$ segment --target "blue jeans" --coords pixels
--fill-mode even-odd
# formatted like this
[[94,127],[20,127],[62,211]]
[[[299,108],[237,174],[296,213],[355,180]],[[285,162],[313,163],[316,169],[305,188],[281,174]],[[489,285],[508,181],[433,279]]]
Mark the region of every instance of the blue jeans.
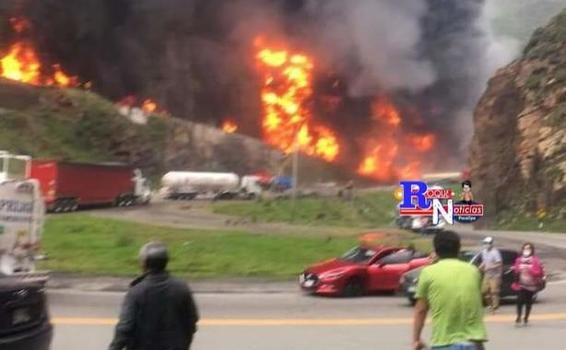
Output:
[[462,343],[460,344],[455,344],[447,346],[437,347],[433,347],[432,350],[476,350],[476,344]]

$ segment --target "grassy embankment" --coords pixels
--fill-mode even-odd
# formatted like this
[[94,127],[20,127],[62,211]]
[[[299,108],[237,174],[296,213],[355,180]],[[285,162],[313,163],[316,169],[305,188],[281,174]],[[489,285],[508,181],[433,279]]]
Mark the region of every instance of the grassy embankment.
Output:
[[14,153],[30,155],[36,158],[52,158],[85,162],[119,161],[136,164],[154,176],[160,175],[167,126],[162,118],[150,118],[147,126],[134,124],[119,114],[113,103],[93,93],[84,90],[42,88],[20,84],[0,79],[0,150],[6,150]]
[[[171,250],[171,270],[176,274],[196,278],[249,277],[273,278],[278,279],[296,276],[304,267],[315,262],[340,255],[358,243],[358,237],[354,235],[334,236],[283,234],[256,234],[232,231],[187,230],[167,228],[92,217],[84,214],[70,214],[49,217],[46,224],[43,242],[43,248],[50,258],[40,266],[53,271],[79,273],[93,275],[134,275],[138,270],[136,257],[140,247],[149,240],[156,239],[166,242]],[[383,237],[383,242],[390,244],[403,244],[414,243],[419,249],[430,250],[430,242],[408,234]]]
[[[511,212],[505,212],[498,215],[498,219],[496,227],[497,229],[506,230],[531,231],[551,232],[560,233],[566,233],[566,218],[561,218],[564,214],[559,211],[566,207],[566,203],[565,203],[547,213],[545,213],[543,217],[538,218],[536,213],[534,214],[524,214],[518,215]],[[542,221],[542,227],[539,225]]]
[[[278,222],[297,223],[315,226],[320,225],[332,225],[348,227],[370,228],[383,227],[393,227],[396,214],[396,203],[390,191],[384,191],[359,196],[352,202],[347,202],[334,198],[298,199],[295,205],[289,200],[269,200],[253,202],[226,202],[216,204],[213,209],[216,213],[243,217],[251,221],[266,222]],[[539,220],[536,216],[523,213],[507,212],[500,213],[496,224],[492,229],[526,231],[557,232],[566,233],[566,219],[561,219],[558,210],[566,206],[562,205],[546,214],[543,220],[543,226],[539,227]],[[458,185],[449,186],[459,195],[460,191]]]
[[393,227],[396,214],[396,203],[391,191],[381,191],[358,196],[351,202],[345,201],[338,198],[300,198],[294,203],[290,200],[283,199],[240,202],[227,202],[215,204],[212,210],[216,213],[244,217],[253,222],[284,222],[298,224],[368,228],[387,227]]

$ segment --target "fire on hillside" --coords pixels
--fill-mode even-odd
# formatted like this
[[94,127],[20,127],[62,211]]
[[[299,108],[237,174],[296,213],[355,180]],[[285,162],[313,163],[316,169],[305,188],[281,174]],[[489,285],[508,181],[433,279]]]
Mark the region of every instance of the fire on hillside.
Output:
[[[388,95],[382,93],[372,98],[369,110],[371,122],[359,140],[350,140],[337,129],[324,122],[324,116],[317,114],[313,107],[313,100],[318,98],[313,85],[316,59],[305,53],[292,50],[281,45],[267,45],[262,37],[255,40],[258,76],[262,85],[261,91],[262,113],[261,121],[262,135],[265,141],[288,154],[296,149],[306,154],[324,159],[329,162],[337,162],[351,165],[350,155],[343,151],[344,145],[355,141],[361,153],[356,157],[358,162],[356,168],[359,175],[383,182],[390,182],[400,178],[417,178],[421,175],[423,155],[433,150],[436,143],[436,136],[430,133],[417,133],[404,129],[404,115]],[[335,97],[332,102],[335,106],[341,104],[340,97]]]
[[[400,107],[388,93],[380,92],[367,98],[365,105],[364,125],[353,133],[344,130],[327,116],[324,108],[315,107],[321,104],[335,113],[344,105],[346,96],[338,94],[324,94],[318,90],[317,81],[324,72],[319,66],[316,55],[305,50],[297,49],[291,44],[273,43],[260,35],[253,41],[253,59],[258,85],[257,98],[261,107],[261,113],[256,121],[260,128],[262,141],[286,153],[297,151],[349,169],[361,176],[385,183],[394,181],[400,178],[418,178],[423,170],[423,161],[429,153],[434,151],[437,144],[436,134],[423,131],[417,131],[406,122],[419,117],[414,111],[409,112]],[[0,76],[32,85],[62,88],[85,86],[79,83],[80,77],[69,75],[60,64],[46,64],[41,61],[37,50],[30,39],[31,25],[26,19],[13,17],[10,21],[15,40],[0,57]],[[137,108],[146,115],[166,112],[154,99],[129,95],[118,99],[118,107]],[[237,132],[241,122],[238,118],[229,118],[219,125],[226,134]],[[332,80],[332,88],[339,87],[346,83],[337,78]],[[341,109],[341,119],[348,119],[350,110]]]

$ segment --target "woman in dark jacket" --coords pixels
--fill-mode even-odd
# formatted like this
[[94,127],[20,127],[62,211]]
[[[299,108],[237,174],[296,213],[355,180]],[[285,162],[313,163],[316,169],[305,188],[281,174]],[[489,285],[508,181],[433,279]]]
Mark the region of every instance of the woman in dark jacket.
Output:
[[[544,270],[540,258],[535,255],[535,249],[533,243],[526,243],[522,245],[521,254],[516,260],[513,269],[516,275],[516,281],[512,287],[518,293],[517,308],[517,313],[516,324],[520,325],[522,320],[524,325],[528,325],[529,317],[531,312],[534,296],[539,291],[544,287]],[[525,309],[524,318],[523,318],[523,309]]]

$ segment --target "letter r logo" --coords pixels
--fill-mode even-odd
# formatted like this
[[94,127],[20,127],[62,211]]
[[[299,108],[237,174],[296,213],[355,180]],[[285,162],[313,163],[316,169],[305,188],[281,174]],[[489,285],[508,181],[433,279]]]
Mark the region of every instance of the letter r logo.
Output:
[[[401,181],[400,184],[403,190],[403,200],[399,206],[400,209],[414,209],[413,198],[417,198],[418,207],[422,209],[426,209],[430,207],[431,203],[425,197],[425,193],[427,189],[426,183],[419,181]],[[416,188],[416,191],[412,190]]]

